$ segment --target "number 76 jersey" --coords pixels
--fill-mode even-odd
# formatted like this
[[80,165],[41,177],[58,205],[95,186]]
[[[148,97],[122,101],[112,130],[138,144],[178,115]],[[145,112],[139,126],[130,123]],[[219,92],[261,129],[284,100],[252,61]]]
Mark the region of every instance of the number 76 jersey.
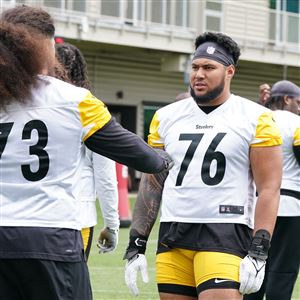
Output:
[[163,147],[174,160],[174,167],[170,170],[163,189],[162,201],[161,222],[214,223],[241,223],[253,228],[253,224],[255,200],[255,187],[250,165],[249,155],[251,147],[267,147],[280,145],[282,142],[279,130],[274,122],[271,111],[266,108],[251,101],[237,96],[232,95],[227,101],[207,114],[199,108],[195,101],[191,98],[173,103],[158,110],[155,114],[150,126],[150,133],[148,137],[148,143],[154,147]]

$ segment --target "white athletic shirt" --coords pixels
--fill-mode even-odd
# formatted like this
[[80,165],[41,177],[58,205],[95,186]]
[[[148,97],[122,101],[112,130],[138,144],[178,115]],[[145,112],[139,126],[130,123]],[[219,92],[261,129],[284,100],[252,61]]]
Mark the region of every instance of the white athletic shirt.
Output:
[[[300,116],[287,111],[277,110],[273,112],[275,120],[281,132],[283,143],[282,147],[283,151],[283,174],[281,188],[284,189],[300,193],[300,167],[295,157],[293,150],[293,146],[300,146]],[[300,216],[300,199],[295,198],[291,196],[281,195],[278,216]]]
[[97,154],[86,148],[86,153],[84,163],[81,172],[81,179],[78,186],[79,190],[79,196],[81,208],[80,208],[82,228],[91,227],[97,224],[96,197],[98,197],[105,226],[114,229],[119,229],[118,200],[118,194],[116,174],[116,166],[114,161],[101,155]]
[[6,111],[0,111],[1,134],[0,143],[1,156],[0,163],[0,226],[23,226],[52,227],[76,229],[81,230],[81,223],[79,211],[80,207],[75,187],[80,183],[80,167],[79,161],[83,161],[84,149],[83,141],[109,122],[111,116],[103,102],[95,98],[88,90],[76,87],[51,77],[41,76],[40,85],[32,91],[32,101],[25,105],[15,103],[7,107]]
[[281,145],[281,137],[278,129],[272,119],[272,112],[266,108],[246,99],[232,95],[227,101],[208,114],[202,111],[191,97],[171,104],[158,110],[155,114],[151,123],[148,143],[154,147],[164,147],[168,154],[173,158],[175,165],[170,171],[164,185],[162,199],[161,222],[214,223],[241,223],[253,228],[254,216],[255,188],[249,163],[249,153],[250,147],[261,147]]

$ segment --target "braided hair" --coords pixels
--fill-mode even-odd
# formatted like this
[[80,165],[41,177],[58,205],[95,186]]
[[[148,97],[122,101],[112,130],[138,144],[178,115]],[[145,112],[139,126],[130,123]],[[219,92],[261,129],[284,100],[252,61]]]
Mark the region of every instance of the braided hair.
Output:
[[82,54],[78,48],[73,45],[68,43],[54,45],[56,46],[56,56],[59,62],[63,65],[67,72],[69,78],[72,84],[76,86],[85,88],[91,91],[91,86],[90,82],[88,78],[87,69],[87,65],[85,60]]

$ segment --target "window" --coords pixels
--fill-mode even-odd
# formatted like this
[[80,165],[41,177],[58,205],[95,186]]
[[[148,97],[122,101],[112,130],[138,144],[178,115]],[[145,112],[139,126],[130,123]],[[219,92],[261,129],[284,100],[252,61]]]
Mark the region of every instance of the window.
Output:
[[176,12],[175,19],[175,25],[185,27],[189,27],[188,21],[189,19],[189,1],[187,0],[184,0],[180,1],[176,1],[175,4],[176,5],[175,12]]
[[145,0],[127,0],[127,5],[125,9],[125,15],[127,19],[132,20],[132,24],[134,24],[136,20],[145,20]]
[[170,7],[171,1],[169,0],[156,0],[151,2],[151,21],[157,23],[166,24],[170,24]]
[[270,0],[270,4],[271,12],[270,11],[269,37],[277,43],[282,43],[286,42],[295,43],[299,43],[300,39],[300,0]]
[[65,8],[65,0],[44,0],[44,5],[50,7],[61,8]]
[[79,0],[81,1],[75,0],[73,2],[73,10],[78,11],[85,12],[86,10],[86,1],[84,0]]
[[4,3],[7,3],[13,5],[20,4],[24,4],[25,2],[25,0],[4,0]]
[[123,0],[112,0],[108,1],[102,0],[101,3],[101,14],[103,15],[119,17],[120,15],[120,5],[122,4],[119,2]]
[[205,23],[204,27],[206,31],[213,31],[218,32],[222,31],[222,26],[223,28],[222,21],[223,13],[222,0],[207,0],[206,2],[205,17]]

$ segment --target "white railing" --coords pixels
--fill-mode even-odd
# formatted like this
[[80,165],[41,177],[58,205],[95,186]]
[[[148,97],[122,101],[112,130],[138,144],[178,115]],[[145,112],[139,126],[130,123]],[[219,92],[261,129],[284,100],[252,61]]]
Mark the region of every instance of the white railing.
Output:
[[[300,51],[300,14],[280,11],[256,5],[251,5],[251,2],[241,1],[229,1],[224,3],[224,32],[241,42],[244,46],[259,47],[263,47],[270,46],[283,51],[297,53]],[[137,32],[144,32],[148,34],[152,33],[169,36],[177,36],[192,40],[194,39],[199,30],[198,28],[185,27],[168,24],[156,23],[145,20],[129,19],[124,17],[124,12],[120,13],[120,16],[109,16],[100,14],[100,6],[95,9],[87,5],[86,8],[87,11],[83,12],[66,9],[68,2],[69,8],[73,1],[61,0],[57,0],[61,7],[46,7],[56,20],[77,24],[84,29],[90,27],[106,27]],[[21,0],[0,0],[1,6],[1,10],[13,6]],[[205,12],[191,10],[190,15],[192,19],[205,17]],[[46,2],[42,0],[22,0],[29,5],[42,5]],[[192,5],[193,1],[189,3]]]
[[300,52],[300,14],[277,10],[267,8],[269,7],[258,6],[258,2],[242,1],[232,1],[226,2],[226,6],[224,10],[224,31],[234,38],[238,38],[245,46],[262,47],[270,46],[277,49],[281,49],[286,52]]

